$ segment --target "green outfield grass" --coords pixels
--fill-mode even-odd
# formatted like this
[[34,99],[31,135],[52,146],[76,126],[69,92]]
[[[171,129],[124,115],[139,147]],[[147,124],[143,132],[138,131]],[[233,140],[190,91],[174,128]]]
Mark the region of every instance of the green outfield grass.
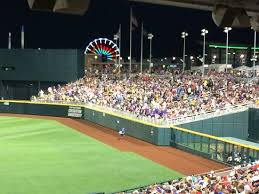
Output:
[[183,175],[159,165],[134,153],[130,153],[122,152],[76,131],[55,121],[37,119],[9,117],[0,117],[0,155],[1,159],[0,166],[0,193],[7,194],[85,194],[91,192],[111,192],[118,191],[130,188],[180,177]]

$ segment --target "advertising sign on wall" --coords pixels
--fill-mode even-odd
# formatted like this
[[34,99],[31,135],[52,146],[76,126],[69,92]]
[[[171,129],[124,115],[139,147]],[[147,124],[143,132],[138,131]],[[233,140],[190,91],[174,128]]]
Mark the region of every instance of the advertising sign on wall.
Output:
[[82,118],[82,115],[83,111],[81,107],[79,107],[69,106],[68,111],[68,117],[81,118]]

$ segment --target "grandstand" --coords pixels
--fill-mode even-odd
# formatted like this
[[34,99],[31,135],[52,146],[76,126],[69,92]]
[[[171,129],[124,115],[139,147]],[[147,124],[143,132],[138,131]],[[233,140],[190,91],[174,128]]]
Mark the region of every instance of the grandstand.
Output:
[[144,116],[148,118],[153,118],[157,120],[168,121],[169,124],[175,122],[178,118],[192,117],[199,114],[206,114],[209,112],[218,112],[223,109],[228,110],[238,106],[254,104],[259,100],[258,86],[255,82],[247,83],[243,81],[236,82],[235,77],[231,74],[219,73],[211,71],[207,77],[203,77],[199,74],[193,74],[187,73],[178,75],[173,73],[168,77],[161,77],[145,75],[136,76],[129,79],[121,79],[115,80],[110,78],[86,76],[73,83],[68,84],[63,87],[50,87],[45,92],[41,90],[38,97],[33,97],[33,101],[40,101],[55,102],[59,101],[73,103],[90,103],[95,105],[102,106],[136,114],[138,116]]

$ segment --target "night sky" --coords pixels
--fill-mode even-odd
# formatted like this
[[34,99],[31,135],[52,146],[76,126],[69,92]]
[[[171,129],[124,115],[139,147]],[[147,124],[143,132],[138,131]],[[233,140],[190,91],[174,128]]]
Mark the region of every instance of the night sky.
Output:
[[[76,16],[33,11],[29,10],[26,0],[10,0],[4,2],[0,7],[0,20],[1,24],[0,33],[0,48],[7,48],[8,32],[12,32],[13,39],[13,47],[19,48],[20,42],[20,33],[21,25],[25,25],[25,47],[30,48],[77,48],[84,49],[91,40],[101,37],[106,37],[112,39],[117,30],[120,23],[122,24],[122,53],[124,57],[128,56],[129,38],[129,14],[130,6],[133,7],[134,14],[140,23],[143,21],[148,32],[152,32],[155,36],[153,40],[153,57],[162,57],[181,56],[182,50],[182,40],[179,36],[184,29],[189,33],[187,44],[187,53],[197,55],[202,53],[202,46],[200,45],[202,38],[200,34],[200,30],[205,27],[209,30],[208,41],[225,43],[225,33],[214,24],[210,12],[207,12],[182,8],[143,4],[131,4],[126,0],[93,0],[87,13],[83,16]],[[236,29],[230,32],[230,43],[243,44],[252,44],[253,40],[253,32],[249,29]],[[140,28],[133,31],[133,57],[139,57],[140,49]],[[148,57],[149,49],[147,40],[145,37],[145,44],[144,55]]]

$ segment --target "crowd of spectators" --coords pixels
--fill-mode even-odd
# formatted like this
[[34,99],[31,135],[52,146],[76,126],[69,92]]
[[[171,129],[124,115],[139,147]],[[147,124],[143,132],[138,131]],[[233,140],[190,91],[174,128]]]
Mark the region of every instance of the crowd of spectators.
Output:
[[171,181],[161,184],[157,184],[151,185],[147,187],[138,189],[132,192],[134,194],[259,194],[259,160],[257,162],[243,166],[236,166],[231,170],[219,173],[212,171],[210,173],[200,176],[189,176],[177,180]]
[[243,153],[238,151],[233,151],[235,152],[226,153],[226,162],[231,165],[238,165],[248,163],[250,163],[254,161],[254,158],[248,154],[247,153]]
[[125,78],[111,78],[99,75],[86,76],[72,83],[69,83],[63,86],[49,87],[47,91],[40,91],[38,97],[33,97],[32,100],[39,101],[62,101],[70,103],[89,103],[128,112],[134,113],[138,116],[144,116],[159,119],[173,120],[180,117],[194,115],[202,113],[217,111],[239,105],[250,103],[258,103],[259,97],[259,85],[254,83],[247,83],[243,81],[237,82],[236,78],[230,74],[216,72],[212,71],[208,75],[203,77],[198,73],[187,72],[183,74],[174,72],[169,75],[136,75]]

